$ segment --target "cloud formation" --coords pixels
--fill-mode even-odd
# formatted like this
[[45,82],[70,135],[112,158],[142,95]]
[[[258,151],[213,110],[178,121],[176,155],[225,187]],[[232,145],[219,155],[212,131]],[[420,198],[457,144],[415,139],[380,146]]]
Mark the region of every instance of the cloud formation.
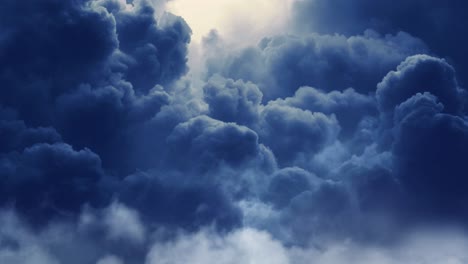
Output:
[[371,28],[383,34],[399,31],[404,31],[422,40],[430,45],[432,51],[443,57],[447,58],[456,65],[458,70],[464,73],[459,77],[466,83],[465,75],[468,68],[465,61],[466,51],[463,47],[467,44],[468,39],[464,36],[467,30],[462,26],[467,22],[463,10],[467,8],[467,4],[462,0],[457,0],[449,2],[429,2],[422,0],[398,1],[383,1],[375,2],[363,0],[346,1],[342,0],[300,0],[295,2],[294,7],[296,29],[307,32],[336,33],[351,35],[360,33],[365,30]]
[[0,3],[0,195],[0,263],[134,264],[177,263],[313,263],[325,264],[354,262],[365,263],[466,263],[467,178],[468,137],[465,74],[462,2],[426,3],[416,0],[398,4],[393,2],[296,0],[293,10],[275,10],[295,22],[281,30],[275,30],[255,44],[247,40],[233,48],[232,36],[213,31],[204,37],[200,63],[188,63],[192,30],[183,18],[168,13],[164,1],[136,0],[36,0],[29,3],[7,0]]
[[348,37],[341,35],[330,35],[308,34],[299,36],[289,35],[276,36],[263,39],[257,46],[244,49],[240,51],[226,53],[222,47],[223,43],[219,36],[214,36],[206,44],[208,51],[207,68],[207,75],[217,73],[229,78],[240,79],[257,83],[264,94],[264,99],[271,100],[280,97],[291,96],[301,86],[311,86],[318,87],[326,91],[341,90],[352,87],[358,91],[366,93],[375,90],[375,85],[389,71],[410,55],[426,52],[427,48],[422,41],[404,32],[400,32],[393,35],[381,35],[374,31],[368,30],[364,34]]

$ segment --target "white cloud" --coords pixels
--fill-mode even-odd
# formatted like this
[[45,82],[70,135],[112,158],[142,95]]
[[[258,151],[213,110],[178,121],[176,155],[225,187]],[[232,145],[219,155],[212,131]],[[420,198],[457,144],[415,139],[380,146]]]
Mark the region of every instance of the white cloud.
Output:
[[468,238],[459,233],[448,231],[416,233],[403,242],[390,246],[381,247],[368,245],[362,245],[348,241],[308,248],[286,247],[265,232],[252,229],[243,229],[224,236],[217,235],[207,231],[193,235],[183,236],[174,242],[163,244],[156,244],[149,253],[146,264],[176,264],[181,263],[204,264],[234,264],[239,263],[262,264],[345,264],[349,263],[372,264],[399,264],[403,263],[422,264],[457,264],[468,263]]
[[5,264],[60,264],[52,255],[50,255],[46,247],[40,237],[35,236],[25,227],[14,213],[10,211],[2,211],[0,214],[0,263]]
[[110,239],[117,240],[121,239],[124,240],[130,240],[135,243],[143,243],[145,238],[145,230],[143,225],[140,220],[139,216],[137,212],[121,204],[114,202],[108,209],[107,207],[104,217],[104,222],[108,229]]
[[[146,256],[145,264],[236,264],[240,263],[255,264],[344,264],[352,263],[367,264],[463,264],[468,263],[468,237],[460,231],[454,230],[423,231],[414,233],[401,241],[384,245],[364,245],[348,241],[335,242],[327,245],[322,244],[306,248],[292,247],[287,247],[273,237],[267,232],[249,228],[245,228],[223,235],[210,230],[205,230],[195,234],[186,234],[168,242],[156,241],[147,253],[143,250],[137,252]],[[54,264],[77,263],[116,264],[135,263],[118,255],[119,251],[112,252],[117,255],[108,255],[108,248],[99,248],[98,244],[86,245],[92,240],[85,233],[81,233],[79,229],[69,224],[53,224],[44,231],[38,232],[31,230],[13,213],[9,211],[0,211],[0,264]],[[140,259],[145,256],[132,255],[132,258]]]
[[222,237],[207,231],[202,232],[191,236],[185,236],[174,242],[165,244],[156,244],[151,250],[147,259],[146,264],[177,264],[181,263],[202,264],[216,263],[217,264],[259,263],[278,264],[289,264],[286,249],[277,241],[273,240],[269,234],[251,229],[244,229]]

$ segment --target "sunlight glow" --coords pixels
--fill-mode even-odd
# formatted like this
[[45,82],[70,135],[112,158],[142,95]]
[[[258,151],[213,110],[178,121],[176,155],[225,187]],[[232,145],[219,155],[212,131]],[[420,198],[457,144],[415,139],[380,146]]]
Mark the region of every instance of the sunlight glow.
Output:
[[170,0],[167,5],[168,11],[183,17],[191,27],[193,32],[193,41],[198,42],[213,29],[216,29],[220,35],[239,43],[247,41],[249,42],[256,41],[265,36],[281,32],[287,23],[288,19],[289,9],[293,0]]

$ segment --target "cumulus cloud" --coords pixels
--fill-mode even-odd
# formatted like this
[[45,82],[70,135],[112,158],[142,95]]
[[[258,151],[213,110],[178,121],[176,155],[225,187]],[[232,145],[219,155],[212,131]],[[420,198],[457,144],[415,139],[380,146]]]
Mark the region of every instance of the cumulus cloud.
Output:
[[[120,1],[104,0],[100,1],[67,1],[60,3],[55,1],[35,2],[27,7],[23,4],[10,1],[2,3],[2,10],[18,10],[19,14],[5,14],[2,25],[7,33],[0,40],[2,63],[0,67],[0,81],[4,87],[0,101],[2,107],[13,111],[17,120],[33,127],[54,127],[64,140],[79,148],[88,147],[101,156],[105,167],[133,170],[140,164],[122,164],[122,159],[128,159],[133,149],[128,146],[129,134],[157,113],[163,105],[168,103],[170,97],[160,85],[168,85],[179,79],[187,70],[186,60],[187,45],[190,40],[190,29],[181,18],[169,15],[159,23],[155,15],[154,5],[148,1],[136,1],[129,6]],[[17,16],[32,17],[27,21],[17,20]]]
[[[418,0],[402,3],[333,0],[295,1],[293,13],[275,6],[262,22],[274,20],[283,26],[258,30],[260,23],[247,30],[242,24],[231,33],[213,31],[204,38],[201,62],[189,73],[189,56],[192,30],[183,18],[167,13],[165,1],[131,0],[33,1],[29,3],[7,0],[0,3],[0,200],[0,263],[136,264],[141,263],[305,263],[334,264],[351,262],[366,263],[466,263],[466,207],[468,130],[464,81],[466,66],[462,55],[463,39],[454,47],[454,35],[462,35],[461,3],[423,3]],[[248,5],[275,5],[262,0]],[[290,27],[284,21],[290,17],[296,24]]]
[[387,248],[376,246],[368,246],[348,241],[333,244],[319,248],[310,248],[306,249],[294,247],[285,247],[264,232],[252,229],[244,229],[225,236],[218,236],[206,231],[190,236],[183,236],[174,242],[154,246],[147,258],[146,264],[165,263],[220,263],[224,264],[237,263],[274,263],[283,264],[296,263],[303,264],[312,262],[320,264],[333,264],[355,262],[368,264],[375,263],[394,264],[401,263],[462,263],[468,259],[463,248],[468,244],[465,237],[454,232],[445,233],[429,232],[423,232],[412,234],[400,245]]
[[208,232],[203,232],[190,236],[184,236],[174,242],[166,244],[156,244],[152,249],[146,260],[146,264],[166,263],[170,264],[174,263],[185,263],[189,262],[198,264],[215,262],[224,264],[239,263],[247,263],[251,262],[260,263],[264,262],[282,264],[288,263],[286,251],[278,241],[273,240],[269,234],[251,229],[246,229],[237,231],[224,237]]
[[222,40],[215,36],[206,44],[207,54],[207,75],[216,73],[229,78],[255,82],[263,92],[265,100],[271,100],[280,97],[291,96],[301,86],[309,86],[318,87],[326,91],[343,90],[352,87],[357,91],[367,93],[375,90],[375,86],[385,74],[396,66],[409,55],[426,52],[427,48],[423,42],[406,33],[401,32],[394,35],[380,35],[373,31],[367,31],[362,35],[355,36],[306,34],[302,36],[282,35],[263,39],[258,45],[238,51],[226,53],[222,47]]
[[[467,259],[465,249],[467,245],[467,239],[463,232],[451,229],[435,231],[430,229],[425,229],[409,233],[402,238],[400,243],[389,246],[363,244],[350,240],[328,242],[318,246],[305,247],[287,246],[271,236],[268,232],[250,228],[245,228],[224,234],[220,234],[210,229],[206,229],[192,234],[180,234],[164,241],[156,240],[140,253],[145,257],[138,261],[135,255],[125,255],[125,250],[114,252],[104,244],[96,243],[97,239],[92,234],[75,227],[69,223],[56,224],[39,233],[31,229],[11,211],[2,211],[0,215],[0,239],[1,243],[0,256],[2,263],[10,264],[17,263],[51,263],[55,264],[66,263],[93,263],[102,264],[145,263],[149,264],[158,263],[234,263],[245,262],[286,264],[293,263],[315,263],[326,264],[345,263],[350,260],[361,263],[386,263],[390,264],[403,263],[464,263]],[[108,254],[102,252],[110,250]]]
[[267,146],[271,148],[278,159],[280,164],[291,164],[297,159],[301,159],[303,155],[306,160],[308,155],[316,153],[335,140],[339,132],[340,128],[335,116],[328,116],[322,113],[318,112],[313,113],[307,110],[286,106],[276,105],[274,102],[265,107],[261,114],[260,132],[261,138]]
[[312,112],[318,112],[330,115],[335,115],[342,129],[343,138],[347,138],[355,132],[361,122],[365,121],[366,117],[377,115],[376,103],[374,97],[356,92],[353,88],[349,88],[341,92],[339,91],[332,91],[327,93],[316,88],[305,86],[300,88],[295,92],[294,96],[275,100],[274,104],[285,105],[311,111]]
[[85,202],[98,206],[106,199],[105,191],[100,190],[100,182],[104,175],[99,157],[88,149],[77,151],[73,150],[71,146],[62,143],[52,144],[41,143],[25,149],[19,154],[14,152],[1,158],[2,169],[1,176],[2,202],[4,206],[11,203],[22,212],[31,217],[30,220],[38,223],[51,215],[73,213],[80,209]]
[[127,239],[131,240],[135,243],[142,243],[145,238],[145,230],[137,212],[122,205],[114,203],[106,210],[104,218],[104,223],[109,229],[109,238],[117,240],[122,239]]
[[209,115],[213,118],[227,122],[235,122],[239,124],[254,127],[258,121],[259,117],[259,113],[263,95],[259,88],[253,83],[240,80],[235,81],[231,79],[226,79],[218,75],[212,77],[203,88],[205,101],[208,105],[209,109]]
[[[430,214],[435,213],[434,218],[446,218],[465,219],[467,212],[464,208],[465,198],[464,190],[467,185],[464,175],[465,168],[464,153],[468,129],[466,120],[460,117],[443,113],[444,108],[442,104],[438,102],[435,96],[427,94],[418,94],[401,104],[396,110],[399,118],[399,122],[396,128],[396,140],[393,147],[396,163],[395,168],[400,181],[414,199],[420,209]],[[445,155],[450,152],[450,156]]]
[[424,55],[417,55],[408,58],[398,66],[396,71],[389,72],[377,86],[376,95],[382,112],[392,111],[397,105],[419,92],[430,92],[439,98],[446,107],[446,111],[453,113],[459,113],[463,105],[463,95],[464,91],[459,87],[453,67],[444,60]]
[[399,31],[404,31],[423,40],[434,51],[440,56],[446,57],[457,67],[458,71],[462,73],[460,77],[465,84],[467,67],[466,60],[462,59],[467,55],[464,49],[468,40],[465,36],[467,31],[463,26],[467,19],[462,10],[467,9],[467,4],[462,0],[457,0],[449,2],[429,2],[422,0],[398,1],[390,1],[386,0],[377,2],[362,0],[347,1],[343,0],[301,0],[294,3],[294,15],[296,27],[300,32],[316,32],[332,34],[336,33],[349,35],[358,34],[367,29],[372,29],[384,34]]
[[[117,64],[114,66],[123,74],[125,79],[132,83],[136,91],[147,91],[152,88],[157,84],[165,85],[181,77],[187,70],[187,45],[190,41],[190,29],[183,19],[174,16],[170,14],[166,14],[161,21],[160,26],[155,18],[155,11],[153,5],[146,1],[135,1],[130,11],[125,8],[114,9],[110,11],[116,19],[116,32],[118,36],[120,54],[116,59]],[[111,5],[114,1],[100,1],[103,6]]]
[[[224,193],[219,185],[214,181],[204,181],[198,178],[189,179],[178,177],[178,175],[163,175],[163,177],[146,173],[136,173],[125,178],[122,184],[119,193],[119,199],[125,204],[137,210],[142,216],[143,220],[147,223],[176,230],[178,229],[197,230],[205,226],[212,226],[220,230],[230,230],[240,225],[242,221],[242,213],[238,207],[232,203],[231,198],[228,193]],[[193,177],[199,175],[195,174],[188,174]]]

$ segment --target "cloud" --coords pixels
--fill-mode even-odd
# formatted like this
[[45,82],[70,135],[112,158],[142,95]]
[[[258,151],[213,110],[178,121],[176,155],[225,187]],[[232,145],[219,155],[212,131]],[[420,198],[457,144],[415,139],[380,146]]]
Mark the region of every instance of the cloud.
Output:
[[372,29],[384,34],[400,31],[406,32],[424,41],[432,51],[438,55],[449,59],[451,63],[457,67],[464,84],[466,83],[465,76],[468,69],[464,59],[466,53],[463,47],[467,44],[468,38],[464,37],[466,30],[462,25],[466,24],[466,17],[463,11],[467,6],[466,2],[459,0],[448,2],[429,2],[421,0],[401,1],[381,1],[377,2],[361,0],[348,1],[338,0],[302,0],[295,2],[293,9],[296,27],[299,31],[316,32],[331,34],[337,33],[349,35],[358,34],[367,29]]
[[266,195],[266,199],[272,203],[277,207],[281,208],[289,204],[292,198],[301,193],[311,189],[313,180],[317,181],[316,176],[302,169],[295,167],[291,168],[287,168],[280,170],[273,175],[271,180],[269,184],[268,190]]
[[[311,263],[328,264],[343,263],[351,260],[362,263],[387,263],[391,264],[402,263],[464,263],[468,257],[465,252],[467,241],[466,236],[459,230],[447,229],[438,231],[427,229],[416,231],[409,233],[397,243],[390,246],[385,246],[362,244],[351,240],[331,241],[320,246],[302,247],[286,246],[267,232],[250,228],[244,228],[229,233],[221,234],[208,229],[192,234],[183,233],[164,241],[156,240],[140,253],[145,257],[140,260],[134,255],[126,255],[124,250],[117,251],[108,245],[96,243],[98,239],[85,231],[68,223],[56,223],[39,233],[29,228],[12,211],[2,211],[0,218],[1,225],[0,232],[0,260],[5,264],[22,263],[95,263],[99,264],[144,263],[150,264],[162,262],[167,263],[179,263],[183,262],[200,263],[237,263],[242,262],[273,263],[285,264],[294,263]],[[103,254],[95,249],[112,252],[107,254]]]
[[313,113],[309,111],[287,106],[276,105],[274,102],[265,107],[261,114],[260,131],[259,133],[262,141],[266,145],[272,149],[280,164],[289,164],[294,163],[295,159],[300,159],[302,155],[312,154],[316,153],[335,140],[339,132],[340,127],[336,119],[333,115],[329,116],[319,112]]
[[176,175],[163,175],[167,177],[142,173],[127,176],[123,181],[119,195],[119,199],[125,204],[137,210],[141,215],[144,222],[174,230],[181,229],[194,231],[206,226],[213,226],[219,230],[229,230],[241,225],[242,217],[242,213],[236,205],[231,201],[231,197],[220,188],[216,182],[203,182],[197,178],[192,179],[194,180],[187,179],[185,183],[181,183],[181,178]]
[[364,121],[367,116],[376,116],[377,112],[375,99],[371,96],[361,94],[350,88],[343,91],[333,91],[326,93],[316,88],[308,87],[301,87],[295,92],[294,96],[282,99],[278,99],[273,103],[280,105],[285,105],[311,111],[312,112],[318,112],[330,115],[335,115],[342,129],[343,138],[347,138],[353,134],[359,126],[360,122]]
[[[401,5],[360,1],[296,1],[294,13],[277,7],[258,18],[263,22],[276,20],[287,31],[268,26],[257,35],[257,24],[248,29],[242,24],[231,33],[213,31],[203,39],[202,63],[189,73],[188,54],[192,31],[183,18],[165,12],[165,1],[135,0],[34,1],[30,3],[6,0],[0,4],[0,171],[0,263],[96,263],[100,264],[173,263],[240,263],[274,261],[278,263],[380,263],[464,261],[464,253],[456,245],[466,245],[464,233],[454,234],[450,230],[467,227],[465,164],[468,133],[463,60],[459,49],[449,47],[453,34],[460,33],[458,2],[424,4],[416,0]],[[291,14],[301,26],[288,27],[284,22]],[[451,26],[455,29],[444,38],[434,37]],[[237,3],[248,14],[254,10]],[[316,16],[305,18],[302,11]]]
[[0,233],[0,262],[7,264],[21,263],[30,264],[34,263],[41,264],[58,264],[60,263],[57,258],[50,254],[47,249],[38,238],[33,235],[18,219],[14,213],[10,212],[2,212],[0,219],[2,225]]
[[234,123],[226,123],[203,116],[199,116],[177,126],[168,138],[169,147],[172,151],[169,152],[169,157],[174,164],[170,164],[178,169],[201,170],[207,170],[220,165],[239,166],[252,160],[258,158],[260,163],[265,163],[265,166],[274,166],[274,161],[270,158],[267,150],[259,144],[257,134],[249,128],[238,125]]
[[[1,25],[6,33],[0,40],[2,65],[0,65],[0,82],[3,88],[0,103],[2,107],[14,111],[15,119],[32,127],[53,127],[65,141],[79,148],[89,148],[100,156],[105,167],[123,171],[133,170],[141,164],[123,164],[122,159],[128,159],[136,150],[128,147],[130,131],[141,130],[142,124],[155,115],[169,100],[169,96],[161,85],[169,85],[181,77],[187,70],[186,59],[188,43],[190,39],[190,30],[182,18],[167,15],[158,23],[153,5],[147,1],[136,1],[129,6],[113,0],[96,1],[67,1],[60,3],[55,1],[35,2],[30,5],[9,1],[2,3],[2,10],[19,10],[4,14]],[[17,16],[30,17],[27,21],[17,20]]]
[[113,240],[126,239],[132,240],[136,244],[144,242],[145,238],[145,229],[141,221],[137,212],[117,203],[113,203],[106,211],[104,217],[104,223],[109,229],[109,238]]
[[99,157],[88,149],[76,151],[69,145],[62,143],[51,144],[41,143],[25,149],[20,153],[12,153],[1,158],[2,169],[1,178],[2,200],[3,206],[12,203],[16,209],[30,217],[29,220],[33,221],[39,225],[49,217],[56,215],[76,213],[84,203],[89,203],[97,207],[105,201],[106,197],[105,191],[100,190],[100,182],[104,176]]
[[[2,18],[1,28],[6,34],[2,36],[0,43],[0,57],[2,61],[0,68],[0,81],[4,87],[0,103],[4,106],[14,108],[22,119],[32,124],[49,123],[51,117],[50,110],[53,100],[57,95],[72,89],[79,83],[87,81],[100,72],[103,62],[108,59],[118,44],[116,38],[115,29],[115,21],[105,10],[87,8],[84,3],[73,1],[60,2],[55,1],[35,2],[27,5],[13,1],[4,1],[2,5]],[[26,21],[17,18],[21,16],[31,18]]]
[[[116,22],[116,32],[118,36],[119,50],[122,54],[116,58],[116,65],[113,65],[117,71],[122,73],[125,79],[131,82],[137,92],[145,92],[153,88],[155,84],[166,85],[176,80],[186,73],[188,69],[186,64],[187,60],[187,45],[190,41],[191,30],[182,18],[170,14],[166,14],[161,18],[159,25],[155,17],[155,11],[153,5],[146,1],[135,1],[130,10],[122,6],[120,8],[111,10]],[[105,6],[111,4],[116,1],[110,0],[105,1],[98,1],[97,5],[101,4]]]
[[243,263],[255,262],[256,263],[264,263],[268,258],[268,263],[283,264],[289,263],[286,253],[286,251],[278,241],[274,241],[269,234],[250,229],[245,229],[230,234],[225,237],[221,237],[215,234],[208,232],[202,232],[192,236],[182,237],[178,240],[172,243],[154,245],[149,254],[145,263],[147,264],[166,263],[170,264],[174,263],[186,263],[188,262],[196,264],[209,263],[215,262],[220,264]]
[[[300,86],[309,86],[318,87],[326,91],[341,90],[352,87],[357,91],[367,93],[375,90],[375,86],[385,74],[396,66],[407,56],[427,51],[425,44],[420,40],[402,32],[392,35],[382,36],[372,31],[367,31],[362,35],[347,37],[343,35],[329,35],[307,34],[301,37],[290,35],[265,38],[257,46],[244,49],[238,52],[224,52],[221,40],[216,37],[206,44],[207,55],[207,76],[217,73],[222,76],[236,80],[241,79],[258,84],[264,95],[264,101],[293,95]],[[220,48],[220,52],[215,51]]]
[[[113,227],[108,226],[107,220],[95,218],[90,222],[89,217],[95,217],[95,215],[91,216],[86,211],[79,215],[81,219],[89,219],[85,221],[82,220],[78,223],[71,221],[66,221],[62,220],[56,221],[40,229],[33,228],[12,210],[2,210],[0,213],[0,223],[2,224],[0,230],[0,261],[7,264],[22,263],[56,264],[67,263],[75,264],[82,263],[108,263],[115,264],[128,263],[130,264],[143,262],[146,249],[139,250],[126,240],[128,238],[132,241],[132,236],[126,237],[122,237],[118,244],[106,239],[114,232]],[[131,227],[134,223],[127,222],[127,226],[119,226],[118,228],[127,229]],[[119,206],[122,210],[122,205],[116,204],[112,206]],[[139,243],[139,247],[145,246]],[[139,256],[143,254],[143,259]]]
[[393,147],[393,152],[395,156],[395,171],[404,187],[410,194],[419,209],[423,211],[422,215],[429,214],[432,218],[445,220],[448,218],[453,221],[465,219],[467,212],[464,208],[466,198],[463,191],[467,185],[463,175],[466,169],[464,160],[466,140],[468,132],[468,126],[464,118],[443,113],[444,108],[434,95],[426,93],[416,95],[403,103],[395,110],[399,120],[396,130],[396,140]]
[[291,248],[285,247],[272,238],[265,232],[249,229],[245,229],[225,236],[218,236],[209,232],[204,232],[190,236],[182,236],[174,242],[154,246],[148,256],[146,263],[151,264],[162,262],[167,263],[179,263],[183,262],[200,263],[219,263],[226,264],[244,262],[290,264],[288,263],[308,263],[312,262],[320,264],[336,264],[349,262],[394,264],[399,263],[452,263],[456,264],[465,262],[467,257],[463,249],[467,242],[465,237],[450,231],[442,234],[430,231],[416,233],[409,235],[407,239],[400,244],[389,248],[383,248],[363,245],[349,241],[334,243],[322,248]]
[[251,127],[255,126],[259,119],[260,103],[261,105],[263,95],[259,88],[254,84],[249,82],[246,83],[241,80],[235,81],[231,79],[226,79],[220,76],[213,76],[203,88],[205,101],[209,107],[209,112],[210,116],[216,119],[227,122],[235,122],[242,125],[246,125]]
[[446,111],[453,113],[459,113],[462,109],[464,92],[459,86],[455,74],[454,68],[444,60],[424,55],[417,55],[408,58],[398,66],[396,71],[389,72],[382,81],[378,84],[376,94],[381,111],[385,112],[393,109],[397,105],[419,92],[430,92],[439,98],[446,107]]
[[139,164],[121,164],[123,160],[127,160],[133,153],[129,145],[131,140],[129,132],[139,129],[166,105],[170,102],[170,96],[160,87],[156,87],[144,95],[140,96],[135,95],[134,90],[126,83],[119,82],[115,86],[93,87],[86,85],[81,86],[74,91],[60,96],[56,102],[56,126],[60,131],[66,141],[78,147],[87,147],[95,151],[101,156],[106,167],[110,167],[118,169],[134,169]]
[[52,127],[48,127],[28,128],[24,122],[19,120],[11,120],[5,119],[0,122],[0,131],[2,131],[2,137],[0,145],[2,153],[7,153],[11,151],[17,150],[21,150],[29,146],[33,145],[37,143],[56,143],[61,141],[61,137],[59,133]]

